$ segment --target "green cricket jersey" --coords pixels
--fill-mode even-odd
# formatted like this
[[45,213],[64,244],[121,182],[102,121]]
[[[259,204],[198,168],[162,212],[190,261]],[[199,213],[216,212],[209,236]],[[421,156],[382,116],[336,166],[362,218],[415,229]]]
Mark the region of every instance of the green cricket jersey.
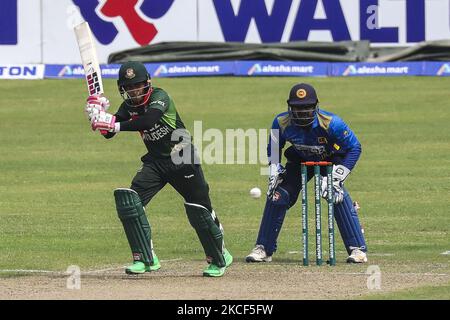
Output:
[[[116,122],[121,122],[121,131],[139,131],[148,151],[147,155],[144,156],[145,159],[158,159],[169,158],[172,152],[180,151],[188,140],[189,144],[191,139],[176,109],[174,101],[171,98],[163,89],[154,87],[148,102],[145,106],[137,107],[132,107],[123,102],[116,114]],[[148,129],[140,130],[135,128],[133,120],[143,117],[151,108],[155,108],[163,112],[162,117],[155,123],[151,123]],[[184,145],[180,141],[182,140],[172,141],[172,133],[178,129],[182,129],[176,132],[179,137],[183,137]]]

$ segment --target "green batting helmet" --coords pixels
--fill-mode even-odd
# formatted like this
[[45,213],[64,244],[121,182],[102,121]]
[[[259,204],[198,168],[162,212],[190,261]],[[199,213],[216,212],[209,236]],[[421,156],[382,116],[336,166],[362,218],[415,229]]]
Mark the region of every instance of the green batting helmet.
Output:
[[119,73],[119,77],[117,81],[118,86],[121,87],[147,81],[150,80],[150,76],[144,64],[140,62],[135,62],[131,61],[123,64],[120,68]]

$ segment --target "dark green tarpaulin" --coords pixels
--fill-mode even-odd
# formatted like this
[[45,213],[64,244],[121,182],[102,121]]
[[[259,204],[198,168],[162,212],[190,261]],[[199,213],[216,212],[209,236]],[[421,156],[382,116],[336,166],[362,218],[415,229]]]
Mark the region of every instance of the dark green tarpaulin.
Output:
[[395,50],[390,49],[385,50],[379,48],[379,52],[373,51],[367,62],[378,62],[401,61],[450,61],[450,40],[440,40],[438,41],[434,41],[422,42],[416,45],[406,48],[398,48]]
[[344,42],[298,42],[263,44],[233,43],[201,42],[166,42],[133,49],[125,50],[111,54],[108,59],[108,63],[122,63],[130,60],[150,63],[155,62],[196,61],[222,61],[245,60],[268,60],[291,61],[333,61],[340,62],[351,61],[355,62],[365,60],[369,54],[369,43],[365,41],[352,42],[352,41]]
[[131,60],[149,63],[157,62],[206,61],[262,60],[289,61],[316,61],[339,62],[376,62],[399,61],[450,61],[450,40],[423,42],[407,48],[401,47],[371,47],[368,41],[317,42],[300,42],[257,44],[224,42],[165,42],[113,53],[108,57],[108,63],[121,63]]

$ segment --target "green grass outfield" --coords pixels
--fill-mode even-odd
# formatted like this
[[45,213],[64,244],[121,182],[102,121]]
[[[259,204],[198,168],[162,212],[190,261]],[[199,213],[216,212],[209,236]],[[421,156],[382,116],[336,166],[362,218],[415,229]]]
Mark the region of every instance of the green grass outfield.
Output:
[[[360,214],[364,225],[370,252],[380,265],[422,266],[425,272],[429,266],[440,266],[440,272],[449,272],[450,255],[440,254],[450,249],[450,125],[449,78],[412,77],[408,78],[219,78],[154,79],[154,84],[167,90],[175,100],[179,112],[188,128],[193,129],[193,120],[203,120],[203,129],[269,128],[274,116],[286,109],[286,100],[290,87],[298,81],[307,81],[317,88],[322,108],[340,115],[356,133],[363,146],[362,157],[346,183],[351,195],[362,207]],[[86,95],[84,80],[44,80],[40,81],[0,81],[0,147],[0,269],[27,269],[64,270],[73,263],[86,270],[130,262],[129,248],[115,210],[112,192],[114,188],[128,186],[140,164],[139,157],[146,152],[138,133],[121,133],[109,142],[91,131],[83,111]],[[263,198],[256,200],[249,198],[250,187],[259,186],[265,193],[267,177],[259,175],[261,165],[204,165],[203,169],[210,185],[213,204],[224,226],[227,246],[239,262],[254,245],[264,203]],[[160,259],[203,259],[201,247],[185,215],[182,198],[168,185],[148,206],[147,212],[153,228],[154,244]],[[300,208],[298,204],[288,214],[280,238],[276,260],[293,262],[300,257],[288,252],[300,250]],[[112,79],[105,82],[105,90],[112,103],[111,111],[115,111],[121,100]],[[338,262],[342,265],[345,257],[342,241],[337,237]]]
[[397,292],[385,294],[375,294],[362,297],[365,299],[380,300],[408,300],[412,299],[419,300],[450,300],[450,285],[448,282],[447,284],[436,286],[424,286],[420,288],[400,290]]

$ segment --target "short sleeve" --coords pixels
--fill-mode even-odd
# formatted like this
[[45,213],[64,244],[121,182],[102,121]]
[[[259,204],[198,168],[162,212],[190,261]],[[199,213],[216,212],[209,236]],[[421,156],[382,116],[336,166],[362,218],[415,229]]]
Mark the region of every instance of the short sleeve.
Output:
[[155,108],[163,112],[164,113],[168,110],[170,102],[170,98],[169,96],[164,90],[160,89],[155,89],[151,96],[151,100],[148,106],[148,108]]

